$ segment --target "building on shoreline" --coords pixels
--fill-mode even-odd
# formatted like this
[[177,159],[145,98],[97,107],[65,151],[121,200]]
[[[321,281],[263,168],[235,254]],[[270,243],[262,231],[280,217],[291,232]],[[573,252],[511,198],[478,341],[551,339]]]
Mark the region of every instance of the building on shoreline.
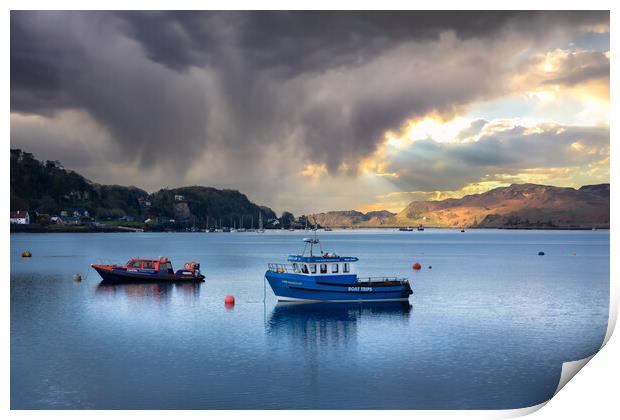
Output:
[[17,211],[11,211],[10,214],[10,223],[13,224],[30,224],[30,217],[28,212],[26,211],[19,210]]

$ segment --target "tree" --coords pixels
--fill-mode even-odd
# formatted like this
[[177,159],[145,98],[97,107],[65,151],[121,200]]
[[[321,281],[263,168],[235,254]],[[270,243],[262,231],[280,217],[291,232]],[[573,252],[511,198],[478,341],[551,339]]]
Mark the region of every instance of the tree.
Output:
[[295,219],[294,215],[291,212],[285,211],[282,214],[280,219],[280,223],[281,223],[283,228],[288,229],[290,228]]

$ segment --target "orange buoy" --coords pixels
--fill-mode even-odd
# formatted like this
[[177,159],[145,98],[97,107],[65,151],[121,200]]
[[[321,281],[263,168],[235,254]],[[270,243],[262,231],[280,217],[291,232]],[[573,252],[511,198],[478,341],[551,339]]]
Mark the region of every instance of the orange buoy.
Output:
[[32,257],[32,255],[30,251],[27,250],[22,252],[22,257],[24,258],[28,258]]
[[421,264],[417,262],[413,264],[412,268],[415,270],[419,270],[423,267],[420,265]]
[[224,301],[226,307],[230,307],[234,306],[235,302],[235,300],[234,296],[230,295],[226,295]]

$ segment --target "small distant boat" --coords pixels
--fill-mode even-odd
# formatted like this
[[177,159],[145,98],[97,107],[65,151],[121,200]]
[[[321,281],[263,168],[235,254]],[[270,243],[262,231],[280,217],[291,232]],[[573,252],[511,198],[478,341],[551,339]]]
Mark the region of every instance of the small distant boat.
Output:
[[[334,302],[365,301],[406,301],[412,293],[409,281],[405,278],[389,277],[358,277],[354,264],[358,261],[358,257],[344,257],[331,253],[323,253],[322,248],[319,256],[313,255],[313,247],[321,243],[315,238],[304,238],[305,246],[302,254],[287,256],[290,264],[269,263],[265,276],[278,300],[283,301],[325,301]],[[305,255],[306,247],[310,245],[309,255]]]
[[418,231],[424,231],[424,227],[423,225],[419,225],[417,228]]
[[259,233],[264,233],[264,230],[262,217],[262,213],[259,213],[259,229],[256,231]]
[[105,281],[114,282],[184,282],[188,281],[199,282],[204,281],[205,276],[200,271],[200,264],[195,261],[186,262],[183,267],[175,272],[169,259],[165,257],[153,259],[138,258],[129,260],[126,264],[121,266],[115,265],[109,265],[93,264],[91,265]]
[[399,228],[399,231],[410,232],[414,231],[413,230],[413,228],[409,227],[402,227],[404,228]]

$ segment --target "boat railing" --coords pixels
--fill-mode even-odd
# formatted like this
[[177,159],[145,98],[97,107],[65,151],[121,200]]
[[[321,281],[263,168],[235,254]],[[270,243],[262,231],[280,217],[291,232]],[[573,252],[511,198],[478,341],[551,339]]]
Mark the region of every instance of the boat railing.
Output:
[[376,283],[385,282],[408,282],[408,278],[396,277],[378,276],[380,277],[358,277],[357,280],[358,283],[373,283],[378,282]]
[[[392,276],[393,277],[383,276],[379,276],[377,277],[358,277],[356,281],[358,283],[372,283],[395,282],[399,282],[401,283],[408,282],[407,278]],[[291,265],[278,263],[268,263],[268,271],[272,272],[281,273],[295,273],[295,271]]]
[[286,264],[276,263],[268,263],[268,271],[280,273],[294,272],[292,266]]

